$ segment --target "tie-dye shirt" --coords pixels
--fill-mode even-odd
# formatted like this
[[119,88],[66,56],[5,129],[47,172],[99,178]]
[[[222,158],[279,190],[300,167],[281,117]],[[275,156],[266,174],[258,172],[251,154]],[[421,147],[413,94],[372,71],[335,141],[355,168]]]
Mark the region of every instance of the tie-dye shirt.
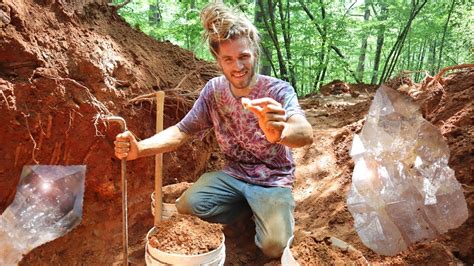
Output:
[[[279,144],[269,143],[258,124],[257,116],[243,107],[240,98],[234,96],[230,88],[230,84],[223,75],[210,80],[202,90],[199,97],[190,111],[176,126],[183,132],[189,134],[194,134],[213,127],[220,148],[226,160],[226,165],[222,171],[238,179],[251,183],[266,186],[273,186],[290,187],[294,181],[295,165],[289,147]],[[251,99],[270,97],[281,103],[286,112],[286,118],[296,114],[305,115],[299,105],[296,94],[290,84],[281,80],[267,76],[258,75],[256,84],[247,97]]]

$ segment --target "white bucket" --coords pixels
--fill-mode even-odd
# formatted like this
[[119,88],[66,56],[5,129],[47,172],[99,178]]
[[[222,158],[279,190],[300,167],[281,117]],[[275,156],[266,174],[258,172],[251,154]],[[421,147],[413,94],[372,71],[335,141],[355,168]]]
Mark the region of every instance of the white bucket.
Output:
[[299,266],[300,264],[296,261],[291,252],[290,248],[294,238],[294,236],[291,236],[289,239],[281,257],[281,262],[282,266]]
[[[178,213],[176,206],[174,203],[162,203],[162,219],[164,220],[168,219],[173,215]],[[155,214],[155,206],[154,191],[151,195],[151,212],[154,217]]]
[[219,266],[223,266],[225,261],[225,252],[224,235],[221,245],[216,249],[209,252],[197,255],[187,255],[171,253],[167,253],[153,247],[149,245],[148,239],[151,234],[155,233],[155,226],[147,234],[147,242],[145,248],[145,259],[146,265],[150,266],[161,265],[175,265],[179,266],[192,265]]

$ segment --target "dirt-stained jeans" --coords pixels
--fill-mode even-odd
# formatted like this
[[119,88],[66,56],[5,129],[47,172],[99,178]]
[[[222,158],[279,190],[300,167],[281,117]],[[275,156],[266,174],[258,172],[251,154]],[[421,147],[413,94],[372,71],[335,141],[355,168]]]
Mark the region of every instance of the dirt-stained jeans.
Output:
[[252,184],[241,181],[223,172],[219,171],[204,174],[177,200],[176,205],[179,213],[196,215],[206,221],[219,223],[230,224],[235,222],[240,218],[247,215],[251,210],[254,216],[256,227],[255,243],[262,250],[264,254],[270,257],[280,257],[289,239],[293,233],[294,223],[293,212],[295,205],[290,188],[276,187],[266,187]]

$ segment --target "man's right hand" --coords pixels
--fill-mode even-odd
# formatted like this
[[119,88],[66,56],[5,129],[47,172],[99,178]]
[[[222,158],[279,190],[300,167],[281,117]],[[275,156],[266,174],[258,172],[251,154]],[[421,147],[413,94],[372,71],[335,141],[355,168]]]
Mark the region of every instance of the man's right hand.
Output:
[[126,131],[126,132],[121,133],[116,136],[116,140],[114,142],[115,146],[114,151],[115,149],[115,156],[120,159],[126,158],[126,160],[133,160],[137,158],[138,158],[138,143],[135,137],[130,131]]

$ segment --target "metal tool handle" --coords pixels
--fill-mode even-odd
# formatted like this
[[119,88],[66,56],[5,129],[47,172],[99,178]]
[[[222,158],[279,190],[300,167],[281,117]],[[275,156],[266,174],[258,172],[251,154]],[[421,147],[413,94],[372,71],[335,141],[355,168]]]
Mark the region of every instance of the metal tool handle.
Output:
[[[123,226],[122,230],[123,254],[123,265],[128,265],[128,211],[127,188],[126,164],[126,157],[121,160],[121,172],[122,194],[122,220]],[[108,116],[103,118],[108,122],[114,122],[119,123],[123,132],[127,131],[126,121],[122,117],[116,116]]]
[[128,130],[127,127],[126,122],[122,117],[116,116],[107,116],[103,118],[108,122],[115,122],[120,124],[123,133],[124,132]]
[[122,217],[123,227],[122,231],[123,235],[123,246],[124,260],[123,265],[127,265],[128,266],[128,210],[127,189],[126,164],[126,159],[122,159],[121,162],[121,170],[122,192]]

